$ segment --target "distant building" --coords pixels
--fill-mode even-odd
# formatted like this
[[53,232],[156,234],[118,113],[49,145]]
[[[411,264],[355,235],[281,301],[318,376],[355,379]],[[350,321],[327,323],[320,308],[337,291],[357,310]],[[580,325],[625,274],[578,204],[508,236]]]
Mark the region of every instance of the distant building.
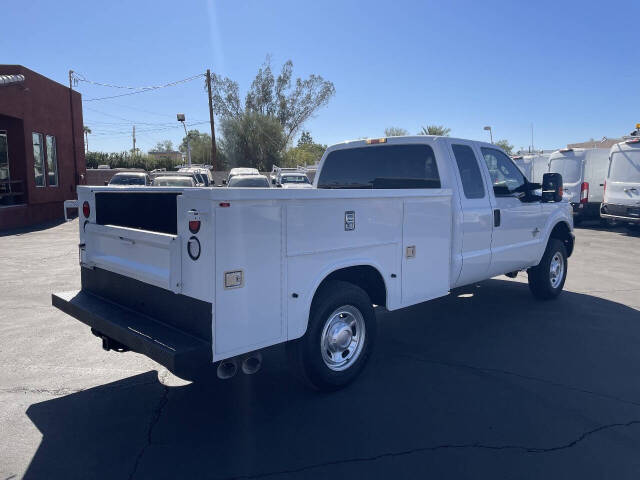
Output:
[[181,163],[183,159],[182,152],[178,151],[169,151],[165,152],[148,152],[148,156],[152,158],[160,160],[161,159],[169,159],[175,164]]
[[0,65],[0,230],[21,227],[52,220],[64,218],[63,205],[64,200],[76,198],[76,185],[84,183],[85,167],[82,106],[81,94],[20,65]]
[[609,139],[604,136],[602,140],[591,140],[583,142],[575,143],[571,144],[567,144],[567,148],[609,148],[618,143],[624,140],[620,138]]

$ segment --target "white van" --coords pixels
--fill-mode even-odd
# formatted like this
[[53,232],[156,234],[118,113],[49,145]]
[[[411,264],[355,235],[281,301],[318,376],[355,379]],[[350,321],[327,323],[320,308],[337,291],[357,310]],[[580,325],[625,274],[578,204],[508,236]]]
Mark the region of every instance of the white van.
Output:
[[543,174],[548,172],[550,154],[529,154],[527,155],[520,155],[512,157],[517,166],[528,179],[531,183],[542,183]]
[[610,161],[606,179],[604,197],[600,212],[602,218],[627,222],[631,226],[640,227],[640,138],[630,138],[625,141],[618,143],[611,147],[610,154]]
[[574,213],[574,223],[586,218],[599,218],[600,205],[603,200],[604,182],[608,167],[609,150],[598,148],[566,148],[552,153],[549,159],[549,173],[561,173],[563,180],[564,198],[572,204]]

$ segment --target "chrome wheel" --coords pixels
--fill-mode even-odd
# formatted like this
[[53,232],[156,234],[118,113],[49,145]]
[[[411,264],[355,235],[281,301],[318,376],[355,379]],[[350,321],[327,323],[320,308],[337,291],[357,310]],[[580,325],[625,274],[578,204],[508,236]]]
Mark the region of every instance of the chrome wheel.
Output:
[[564,261],[563,256],[560,252],[556,252],[553,256],[550,263],[550,282],[553,289],[558,288],[562,281],[564,273]]
[[353,306],[349,305],[345,305],[338,308],[330,314],[323,328],[320,348],[321,348],[323,360],[328,368],[334,371],[341,371],[345,370],[354,364],[360,356],[364,346],[366,332],[364,318],[361,312]]

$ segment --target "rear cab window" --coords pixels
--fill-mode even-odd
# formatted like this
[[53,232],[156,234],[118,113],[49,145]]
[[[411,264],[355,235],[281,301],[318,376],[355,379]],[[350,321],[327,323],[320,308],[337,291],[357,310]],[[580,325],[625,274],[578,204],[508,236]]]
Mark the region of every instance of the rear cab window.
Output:
[[399,144],[397,145],[375,145],[335,150],[329,153],[324,161],[318,182],[317,188],[332,189],[416,189],[420,188],[437,189],[442,188],[434,151],[429,145],[421,144]]

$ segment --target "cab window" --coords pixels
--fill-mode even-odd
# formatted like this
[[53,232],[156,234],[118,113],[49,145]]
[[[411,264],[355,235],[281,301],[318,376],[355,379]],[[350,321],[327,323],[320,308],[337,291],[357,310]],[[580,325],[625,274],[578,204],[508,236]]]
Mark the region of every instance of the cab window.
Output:
[[452,148],[460,175],[464,193],[466,198],[471,199],[485,198],[484,182],[473,150],[468,145],[453,144]]
[[527,182],[523,174],[506,154],[498,150],[482,146],[481,150],[489,171],[495,196],[510,196],[519,191],[522,186]]

